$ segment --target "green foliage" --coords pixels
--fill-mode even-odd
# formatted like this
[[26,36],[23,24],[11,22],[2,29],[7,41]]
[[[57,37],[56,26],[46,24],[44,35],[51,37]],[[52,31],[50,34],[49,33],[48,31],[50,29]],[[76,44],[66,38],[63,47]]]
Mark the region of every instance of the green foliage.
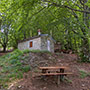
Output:
[[22,59],[23,61],[28,57],[28,53],[31,52],[36,53],[40,52],[38,53],[50,53],[46,51],[34,50],[25,50],[21,51],[17,49],[16,50],[1,57],[0,58],[0,69],[1,67],[0,74],[0,83],[4,88],[4,85],[8,85],[6,83],[10,82],[18,78],[19,79],[21,79],[23,77],[23,73],[30,71],[31,69],[30,65],[23,65],[22,63]]
[[[37,35],[37,29],[41,29],[42,33],[47,33],[52,35],[57,42],[58,40],[61,44],[61,49],[70,50],[83,55],[79,55],[85,60],[89,60],[90,58],[89,54],[87,53],[90,53],[90,42],[89,38],[90,38],[89,28],[90,24],[89,20],[90,16],[89,14],[90,10],[90,1],[88,0],[86,2],[84,1],[68,0],[30,0],[1,0],[0,3],[0,10],[1,14],[0,19],[1,20],[4,22],[5,19],[6,23],[3,24],[5,25],[11,26],[6,29],[9,30],[8,39],[8,46],[11,47],[17,48],[18,42],[20,40],[27,39],[25,38],[31,37]],[[87,9],[86,10],[84,6],[83,8],[83,4],[86,5]],[[87,49],[87,50],[81,48],[83,47]],[[86,46],[85,43],[88,44]],[[5,41],[7,40],[2,39]],[[3,36],[4,38],[6,37],[4,36]],[[83,14],[84,11],[84,16]],[[86,42],[84,43],[81,42]],[[9,25],[8,24],[9,21]],[[4,17],[6,18],[3,18]]]
[[22,53],[30,53],[28,52],[39,53],[37,52],[42,53],[51,53],[49,51],[45,50],[42,51],[38,50],[31,50],[27,49],[22,51],[24,52]]
[[29,65],[28,65],[24,67],[23,68],[23,72],[27,72],[31,70]]
[[83,54],[84,53],[80,53],[81,61],[82,62],[86,62],[90,63],[90,59],[88,59],[89,57],[88,56]]
[[24,50],[23,49],[23,53],[29,53],[31,51],[28,49]]
[[86,78],[84,77],[90,76],[90,73],[85,72],[84,70],[80,70],[80,77],[82,78]]
[[66,77],[65,76],[65,80],[69,83],[72,83],[72,80],[71,80]]

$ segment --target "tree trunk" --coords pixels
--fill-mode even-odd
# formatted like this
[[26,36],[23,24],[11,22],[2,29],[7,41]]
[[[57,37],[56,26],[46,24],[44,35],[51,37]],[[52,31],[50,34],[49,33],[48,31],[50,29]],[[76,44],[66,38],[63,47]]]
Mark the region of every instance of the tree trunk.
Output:
[[26,32],[24,30],[24,39],[26,39]]
[[6,52],[6,45],[4,45],[3,48],[3,52]]

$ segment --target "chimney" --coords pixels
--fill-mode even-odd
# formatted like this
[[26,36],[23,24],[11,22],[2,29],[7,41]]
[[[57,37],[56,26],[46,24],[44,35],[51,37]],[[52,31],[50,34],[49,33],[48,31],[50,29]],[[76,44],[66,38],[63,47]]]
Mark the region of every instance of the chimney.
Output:
[[38,29],[38,36],[42,35],[41,34],[40,29]]

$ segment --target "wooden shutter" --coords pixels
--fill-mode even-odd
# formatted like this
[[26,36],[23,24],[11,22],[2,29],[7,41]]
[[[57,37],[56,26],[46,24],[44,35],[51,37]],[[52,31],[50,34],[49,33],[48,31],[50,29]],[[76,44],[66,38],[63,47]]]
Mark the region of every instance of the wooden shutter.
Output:
[[30,45],[30,47],[33,47],[33,42],[31,40]]

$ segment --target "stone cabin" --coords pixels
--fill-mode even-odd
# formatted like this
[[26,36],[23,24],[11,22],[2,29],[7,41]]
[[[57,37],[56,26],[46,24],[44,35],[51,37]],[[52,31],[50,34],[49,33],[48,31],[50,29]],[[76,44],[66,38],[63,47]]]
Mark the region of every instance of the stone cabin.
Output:
[[55,41],[50,35],[46,34],[40,34],[39,36],[35,36],[21,41],[18,43],[18,49],[21,50],[29,49],[32,50],[36,50],[47,51],[54,52],[54,45]]

